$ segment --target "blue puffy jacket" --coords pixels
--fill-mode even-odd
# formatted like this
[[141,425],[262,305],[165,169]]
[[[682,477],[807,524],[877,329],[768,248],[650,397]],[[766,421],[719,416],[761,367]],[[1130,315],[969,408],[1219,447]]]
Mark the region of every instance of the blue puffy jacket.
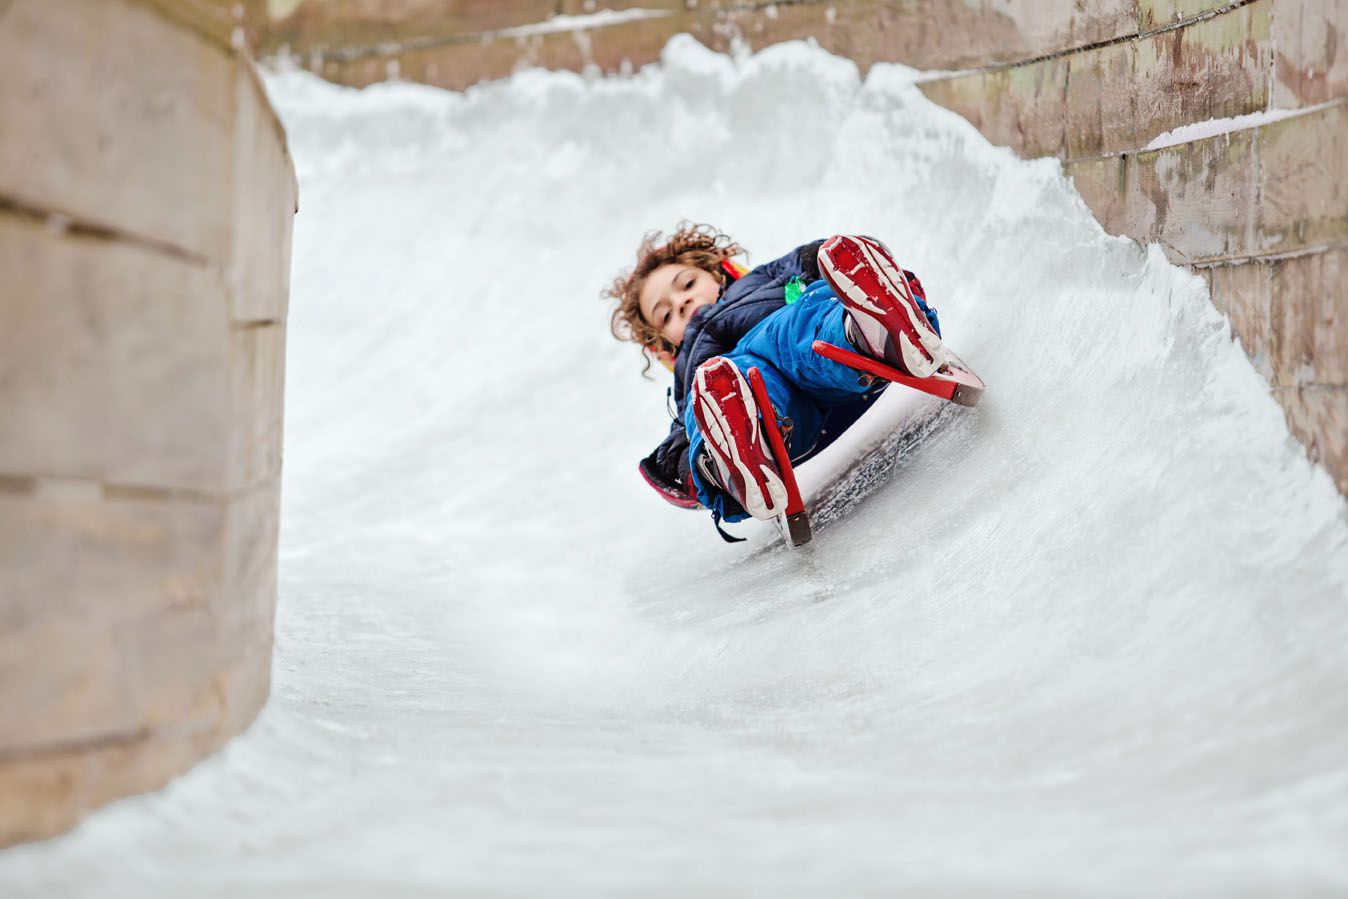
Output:
[[673,393],[677,409],[669,434],[659,446],[639,464],[646,481],[672,503],[690,508],[698,505],[687,458],[688,438],[683,425],[686,400],[696,368],[710,358],[730,352],[747,333],[764,318],[785,305],[785,287],[793,278],[800,278],[807,283],[820,279],[817,257],[823,239],[801,246],[776,259],[756,267],[726,286],[717,302],[697,310],[688,322],[675,359]]

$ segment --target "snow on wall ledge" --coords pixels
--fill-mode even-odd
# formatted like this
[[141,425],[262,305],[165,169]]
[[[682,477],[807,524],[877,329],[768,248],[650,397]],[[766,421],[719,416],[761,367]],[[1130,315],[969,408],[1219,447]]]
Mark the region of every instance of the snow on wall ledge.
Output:
[[[1087,203],[1109,232],[1160,244],[1172,260],[1196,267],[1283,408],[1289,429],[1348,493],[1348,303],[1342,286],[1348,269],[1348,104],[1348,4],[1335,0],[1107,0],[889,3],[882,0],[693,3],[688,0],[547,0],[459,7],[449,16],[408,0],[381,4],[377,12],[324,0],[286,4],[276,20],[257,15],[250,26],[265,53],[286,52],[328,79],[357,86],[395,77],[459,89],[527,66],[617,72],[654,61],[668,36],[686,31],[713,49],[758,48],[806,37],[866,68],[875,62],[896,62],[938,72],[923,82],[926,95],[972,120],[989,139],[1028,157],[1062,157]],[[1158,136],[1214,120],[1235,119],[1242,127],[1163,148],[1145,150]],[[1275,121],[1290,110],[1306,113],[1287,121]]]
[[233,47],[229,18],[195,2],[14,0],[0,5],[0,392],[0,845],[51,836],[115,798],[161,786],[249,725],[266,699],[270,675],[278,525],[284,353],[295,179],[283,133],[250,60]]
[[[112,862],[124,895],[521,896],[1333,895],[1347,885],[1348,529],[1342,497],[1287,436],[1278,409],[1194,274],[1100,228],[1053,160],[1023,161],[926,99],[898,67],[875,67],[863,83],[853,63],[792,43],[737,62],[679,38],[655,68],[612,80],[535,70],[458,94],[403,83],[350,91],[295,72],[268,81],[291,137],[306,202],[296,226],[275,694],[253,729],[168,790],[105,810],[68,837],[0,854],[0,880],[15,897],[98,893]],[[930,431],[877,456],[854,492],[826,502],[812,546],[789,552],[766,526],[743,526],[749,545],[723,546],[705,515],[669,509],[642,484],[634,464],[668,428],[663,379],[642,381],[635,349],[612,341],[598,288],[628,263],[641,232],[688,216],[717,223],[765,260],[803,241],[841,229],[880,234],[924,280],[954,345],[990,383],[976,410],[920,406]]]

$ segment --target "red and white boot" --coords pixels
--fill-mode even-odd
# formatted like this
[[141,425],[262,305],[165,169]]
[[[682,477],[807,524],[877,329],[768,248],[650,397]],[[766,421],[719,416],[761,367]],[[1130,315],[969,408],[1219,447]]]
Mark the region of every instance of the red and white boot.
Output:
[[946,355],[941,339],[917,304],[903,271],[881,242],[863,236],[837,235],[824,242],[818,253],[819,268],[849,312],[852,325],[849,335],[863,352],[916,377],[929,377],[946,363]]
[[770,520],[782,514],[788,505],[788,491],[776,466],[762,430],[756,402],[746,379],[728,358],[717,356],[701,364],[696,370],[691,395],[695,417],[705,441],[705,451],[715,465],[718,483],[739,502],[750,515],[761,520]]

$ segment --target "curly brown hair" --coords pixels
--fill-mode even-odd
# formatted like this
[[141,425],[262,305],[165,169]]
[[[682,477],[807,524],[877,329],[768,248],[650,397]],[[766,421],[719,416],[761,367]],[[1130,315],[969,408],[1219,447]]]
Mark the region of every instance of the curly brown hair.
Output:
[[642,317],[639,305],[640,292],[650,274],[663,265],[674,264],[695,266],[709,272],[724,286],[728,277],[720,263],[744,252],[729,236],[709,225],[683,221],[666,240],[659,231],[647,232],[638,248],[636,265],[630,273],[619,275],[601,295],[617,304],[611,315],[611,331],[617,339],[636,343],[642,347],[645,360],[643,375],[649,371],[652,358],[663,353],[672,355],[678,348]]

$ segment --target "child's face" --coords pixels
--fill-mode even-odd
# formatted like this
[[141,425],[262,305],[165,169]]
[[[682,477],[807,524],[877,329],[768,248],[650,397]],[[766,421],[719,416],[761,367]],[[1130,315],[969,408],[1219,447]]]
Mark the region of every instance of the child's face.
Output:
[[715,303],[720,293],[720,282],[706,270],[691,265],[667,264],[655,269],[646,279],[639,292],[639,308],[643,319],[676,346],[680,344],[688,321],[699,307]]

